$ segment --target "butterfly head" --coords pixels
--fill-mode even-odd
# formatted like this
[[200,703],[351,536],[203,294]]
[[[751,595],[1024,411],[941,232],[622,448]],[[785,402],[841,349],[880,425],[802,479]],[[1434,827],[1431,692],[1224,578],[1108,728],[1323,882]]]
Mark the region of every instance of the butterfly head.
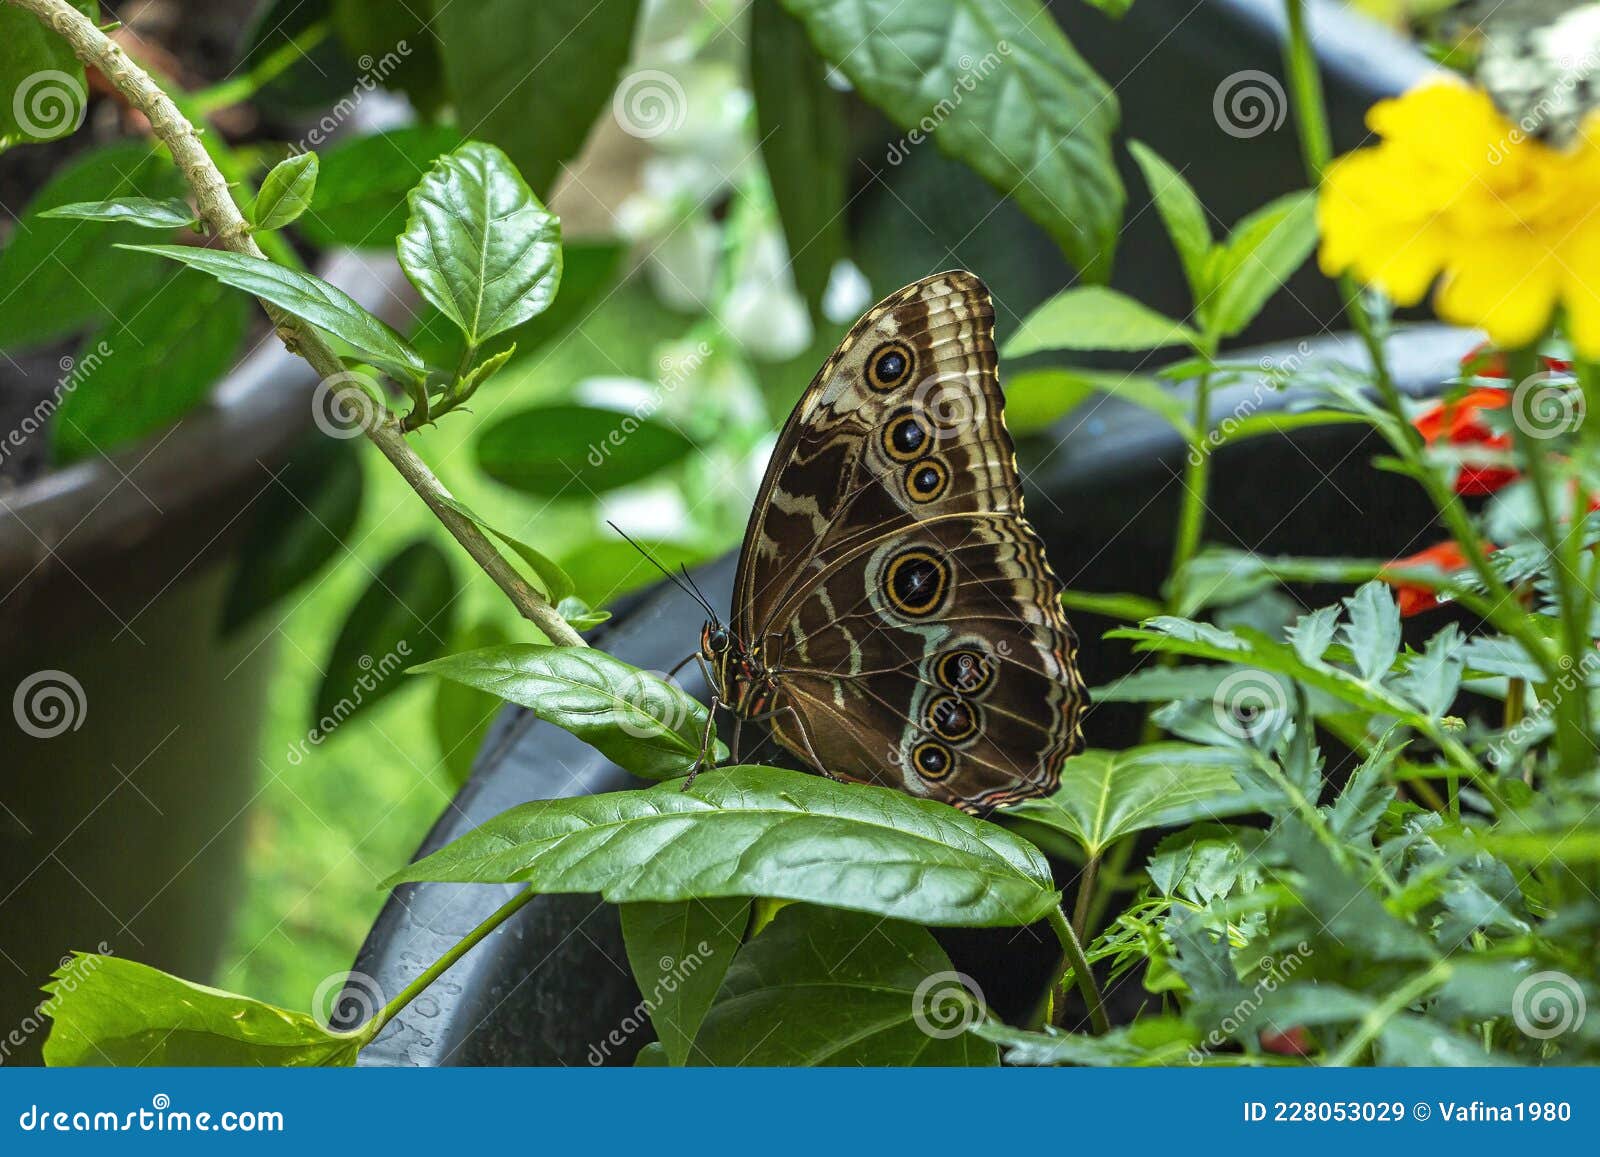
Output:
[[717,619],[711,618],[702,629],[700,657],[708,664],[716,684],[719,697],[735,711],[746,715],[756,713],[772,690],[773,679],[759,656]]

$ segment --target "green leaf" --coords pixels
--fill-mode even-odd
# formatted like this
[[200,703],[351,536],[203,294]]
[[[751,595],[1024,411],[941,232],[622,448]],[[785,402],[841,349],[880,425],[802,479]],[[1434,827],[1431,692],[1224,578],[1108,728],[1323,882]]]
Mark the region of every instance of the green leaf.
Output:
[[[71,135],[82,123],[88,109],[88,94],[84,68],[67,43],[36,14],[6,5],[0,7],[0,152],[17,143],[50,141]],[[74,0],[73,7],[97,20],[99,8],[95,0]]]
[[[628,772],[650,780],[686,776],[701,757],[708,716],[705,707],[656,673],[639,670],[598,650],[582,647],[563,647],[534,644],[511,644],[446,657],[413,669],[415,674],[433,674],[476,688],[525,707],[547,721],[568,730]],[[714,742],[711,758],[726,758],[726,748]]]
[[252,506],[224,603],[221,628],[227,633],[248,622],[317,573],[346,544],[359,516],[365,484],[361,462],[353,444],[317,434],[307,438]]
[[1398,654],[1401,638],[1401,621],[1398,606],[1388,586],[1378,580],[1364,584],[1353,596],[1343,600],[1348,610],[1348,620],[1340,632],[1341,638],[1351,651],[1362,678],[1368,682],[1377,682],[1387,675]]
[[1222,750],[1172,743],[1150,745],[1123,751],[1089,749],[1063,764],[1061,785],[1055,793],[1044,799],[1027,801],[1007,811],[1005,815],[1036,822],[1064,832],[1080,844],[1087,854],[1097,856],[1123,836],[1149,828],[1174,825],[1200,817],[1234,814],[1234,803],[1249,803],[1232,774],[1238,757]]
[[556,609],[563,619],[576,630],[581,631],[587,630],[611,619],[611,612],[592,608],[585,600],[575,596],[569,596],[560,600]]
[[1203,301],[1211,289],[1206,277],[1206,265],[1213,241],[1206,210],[1191,186],[1173,167],[1151,148],[1138,141],[1129,141],[1128,149],[1139,167],[1151,192],[1155,205],[1182,264],[1195,302]]
[[1119,119],[1116,97],[1079,55],[1038,0],[927,0],[909,5],[896,0],[782,0],[789,11],[802,20],[819,52],[851,81],[857,91],[908,133],[891,148],[902,153],[932,139],[941,151],[966,163],[1038,222],[1087,277],[1101,282],[1109,275],[1125,197],[1111,154],[1110,139]]
[[1236,665],[1211,665],[1184,667],[1144,667],[1136,669],[1111,683],[1091,688],[1090,702],[1163,702],[1188,699],[1211,699],[1219,685],[1235,672],[1247,669]]
[[232,368],[247,335],[250,316],[249,303],[205,276],[184,269],[140,303],[129,303],[119,320],[85,339],[74,362],[71,392],[63,394],[50,432],[56,462],[67,463],[123,449],[185,416],[205,398],[213,384]]
[[682,1066],[694,1058],[692,1045],[742,942],[749,919],[750,898],[730,897],[711,900],[692,899],[668,903],[639,902],[620,905],[619,912],[629,962],[659,1039],[666,1052],[667,1064]]
[[250,215],[254,227],[259,230],[273,230],[282,228],[298,219],[310,205],[318,176],[318,156],[313,152],[305,152],[280,162],[266,174]]
[[553,404],[525,409],[491,426],[476,443],[478,463],[487,475],[504,484],[541,497],[601,493],[637,482],[687,457],[694,445],[674,428],[624,412],[570,404]]
[[1180,898],[1202,906],[1208,906],[1238,890],[1251,891],[1258,885],[1262,874],[1256,852],[1264,833],[1253,829],[1229,829],[1221,824],[1198,824],[1163,839],[1151,855],[1146,867],[1151,883],[1162,896]]
[[1019,357],[1045,350],[1149,350],[1174,345],[1195,345],[1201,338],[1181,322],[1170,319],[1117,291],[1101,286],[1082,286],[1064,290],[1035,309],[1023,322],[1019,331],[1004,344],[1005,357]]
[[120,197],[100,201],[78,202],[59,206],[39,213],[41,219],[64,219],[127,223],[148,228],[168,229],[192,227],[197,223],[196,214],[186,201],[178,197],[156,199],[141,197]]
[[[0,254],[0,350],[41,345],[114,318],[170,275],[170,270],[153,257],[116,248],[116,242],[149,239],[143,228],[126,222],[47,219],[43,212],[62,205],[135,196],[160,201],[181,195],[185,185],[173,164],[142,142],[129,142],[94,149],[66,165],[36,194],[15,225]],[[0,11],[14,12],[7,4]]]
[[[598,116],[612,107],[613,90],[624,93],[641,77],[649,84],[650,70],[617,80],[628,61],[640,0],[491,0],[464,4],[435,0],[433,25],[458,121],[471,136],[502,147],[536,192],[548,193],[562,165],[578,154]],[[668,115],[683,118],[682,89]]]
[[452,497],[444,500],[447,505],[507,545],[530,569],[549,601],[558,603],[572,595],[575,589],[572,579],[564,570],[540,551],[491,525],[465,504]]
[[323,738],[357,712],[365,710],[404,684],[398,676],[413,663],[424,662],[444,651],[451,634],[457,588],[447,556],[429,539],[419,539],[395,554],[382,567],[346,619],[331,650],[315,700],[313,729]]
[[924,929],[863,914],[791,904],[740,952],[696,1042],[695,1059],[717,1066],[994,1066],[996,1049],[965,1031],[967,1025],[982,1016],[981,1008],[932,936]]
[[827,83],[825,66],[808,41],[803,27],[774,0],[759,0],[751,7],[750,80],[756,106],[758,139],[790,255],[790,266],[797,290],[817,313],[834,265],[844,254],[847,157],[843,113],[839,96]]
[[1352,774],[1328,813],[1329,830],[1341,840],[1352,845],[1369,845],[1372,836],[1390,801],[1395,798],[1396,790],[1389,780],[1390,771],[1399,750],[1385,744],[1376,749]]
[[1286,632],[1297,656],[1306,664],[1319,664],[1331,643],[1339,621],[1339,608],[1335,606],[1325,606],[1304,615]]
[[473,348],[541,313],[556,296],[562,269],[559,222],[536,197],[503,151],[491,145],[472,140],[439,160],[408,197],[410,214],[398,244],[399,261],[417,290],[456,324]]
[[208,273],[221,282],[270,302],[348,343],[361,358],[404,379],[416,380],[424,373],[421,360],[395,332],[342,291],[319,278],[281,266],[271,261],[222,251],[179,246],[162,245],[156,246],[123,246],[134,251],[157,254]]
[[362,1028],[348,1034],[332,1033],[307,1014],[285,1010],[249,998],[195,984],[138,963],[115,957],[76,953],[53,974],[44,1008],[54,1021],[43,1051],[46,1064],[53,1066],[163,1067],[168,1066],[308,1066],[353,1065],[358,1051],[372,1035]]
[[1080,374],[1064,370],[1051,369],[1023,371],[1011,377],[1005,385],[1005,422],[1014,434],[1023,435],[1047,429],[1095,392],[1094,387]]
[[[1115,370],[1103,371],[1071,368],[1042,371],[1052,375],[1052,387],[1064,391],[1083,389],[1116,397],[1147,410],[1161,417],[1187,438],[1191,428],[1188,419],[1188,406],[1158,378]],[[1009,421],[1009,402],[1007,416]]]
[[[468,685],[446,679],[438,681],[432,702],[431,725],[440,755],[440,761],[451,783],[458,788],[469,780],[480,746],[495,717],[505,705],[499,697]],[[486,617],[464,631],[449,644],[452,651],[489,648],[510,643],[510,636],[495,619]]]
[[1144,596],[1128,593],[1105,593],[1070,590],[1063,592],[1061,597],[1062,605],[1071,611],[1078,611],[1126,621],[1137,622],[1161,614],[1161,604]]
[[1462,654],[1464,639],[1457,624],[1450,623],[1429,640],[1423,653],[1412,658],[1404,674],[1394,681],[1393,688],[1417,705],[1424,714],[1437,718],[1443,717],[1455,700],[1463,676],[1465,663]]
[[1311,192],[1298,192],[1277,199],[1240,221],[1226,240],[1213,251],[1207,263],[1206,282],[1212,289],[1209,296],[1200,302],[1198,312],[1202,328],[1223,337],[1235,336],[1247,327],[1273,295],[1305,261],[1316,244],[1315,197]]
[[739,767],[703,772],[688,791],[670,782],[651,789],[528,803],[510,810],[407,869],[389,881],[529,882],[539,892],[597,892],[614,903],[749,895],[805,901],[933,925],[978,927],[1032,924],[1058,902],[1046,860],[1032,845],[994,824],[968,817],[943,804],[868,785],[850,784],[771,767]]
[[344,141],[320,155],[320,172],[308,213],[297,223],[300,233],[320,247],[389,248],[405,227],[408,211],[405,197],[439,157],[460,145],[463,139],[458,129],[437,125],[417,125]]
[[1134,1024],[1117,1026],[1099,1037],[1047,1028],[1043,1031],[1020,1030],[991,1020],[975,1025],[971,1031],[978,1036],[1002,1046],[1007,1065],[1040,1066],[1063,1065],[1106,1067],[1175,1065],[1189,1059],[1199,1041],[1199,1031],[1176,1016],[1143,1016]]

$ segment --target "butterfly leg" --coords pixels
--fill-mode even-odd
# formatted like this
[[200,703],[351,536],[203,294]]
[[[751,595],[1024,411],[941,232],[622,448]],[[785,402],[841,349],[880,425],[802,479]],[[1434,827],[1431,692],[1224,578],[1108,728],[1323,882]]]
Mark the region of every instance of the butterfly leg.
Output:
[[796,730],[805,749],[805,756],[816,771],[828,778],[844,783],[843,778],[829,771],[816,754],[803,720],[793,705],[788,705],[759,716],[752,717],[752,721],[769,721],[780,715],[786,715],[793,719]]
[[724,704],[714,692],[708,709],[707,722],[703,731],[699,755],[685,778],[680,790],[688,792],[701,770],[712,766],[712,736],[715,714]]

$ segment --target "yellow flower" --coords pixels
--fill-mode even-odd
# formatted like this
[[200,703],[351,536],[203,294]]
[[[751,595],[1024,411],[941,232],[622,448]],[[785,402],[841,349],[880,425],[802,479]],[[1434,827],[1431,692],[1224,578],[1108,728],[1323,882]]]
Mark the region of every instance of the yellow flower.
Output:
[[1572,148],[1560,151],[1526,135],[1502,115],[1483,91],[1441,78],[1373,106],[1366,121],[1381,143],[1346,155],[1329,167],[1318,201],[1321,268],[1330,275],[1351,271],[1359,281],[1379,287],[1401,305],[1415,305],[1439,278],[1435,308],[1446,321],[1485,328],[1494,344],[1509,349],[1529,344],[1543,334],[1557,305],[1565,307],[1571,339],[1582,356],[1600,358],[1600,113],[1589,120]]

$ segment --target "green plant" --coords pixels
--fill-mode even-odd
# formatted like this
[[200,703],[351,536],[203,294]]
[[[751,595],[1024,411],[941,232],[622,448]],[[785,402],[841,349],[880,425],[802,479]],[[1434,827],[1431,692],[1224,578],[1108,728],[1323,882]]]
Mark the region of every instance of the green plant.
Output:
[[[523,884],[525,888],[363,1024],[347,1030],[127,962],[86,956],[63,966],[53,992],[50,1062],[343,1064],[467,951],[538,893],[594,892],[617,904],[640,989],[668,994],[653,1007],[659,1039],[640,1063],[1264,1064],[1293,1062],[1431,1064],[1594,1059],[1600,1028],[1577,1013],[1596,996],[1588,970],[1600,924],[1591,703],[1596,523],[1573,498],[1595,488],[1595,435],[1580,424],[1543,440],[1507,413],[1517,483],[1475,517],[1455,490],[1460,455],[1425,441],[1383,363],[1384,312],[1352,297],[1352,321],[1369,341],[1370,366],[1283,366],[1274,380],[1314,404],[1288,415],[1214,414],[1215,390],[1259,371],[1221,353],[1316,245],[1313,193],[1275,200],[1216,240],[1203,205],[1174,168],[1146,147],[1132,148],[1193,293],[1189,317],[1172,319],[1097,284],[1068,288],[1029,317],[1004,349],[1011,358],[1044,351],[1184,349],[1183,360],[1149,375],[1057,366],[1017,376],[1011,404],[1040,424],[1103,391],[1161,414],[1188,442],[1186,492],[1163,598],[1076,591],[1066,601],[1136,622],[1112,633],[1160,660],[1095,694],[1150,705],[1148,741],[1126,751],[1090,750],[1066,764],[1059,792],[984,821],[888,791],[767,767],[717,767],[683,788],[713,721],[676,687],[584,646],[575,628],[593,620],[567,573],[534,547],[496,530],[448,493],[411,449],[406,436],[459,410],[511,357],[497,341],[550,307],[563,264],[556,224],[504,150],[473,140],[447,151],[411,194],[398,254],[414,285],[456,332],[410,343],[317,278],[263,256],[221,177],[166,97],[61,0],[9,0],[43,17],[149,115],[181,164],[205,222],[225,248],[140,247],[260,298],[289,346],[308,359],[439,520],[544,637],[429,658],[416,672],[522,704],[656,785],[640,791],[522,804],[390,879]],[[1364,423],[1390,446],[1382,465],[1415,479],[1435,502],[1471,574],[1360,559],[1262,558],[1203,545],[1212,453],[1224,444],[1316,423]],[[1025,130],[980,131],[993,96],[952,107],[938,140],[995,182],[1011,183],[1023,141],[1079,101],[1101,108],[1108,95],[1052,26],[1023,68]],[[1058,975],[1026,1023],[1004,1024],[966,986],[931,988],[954,974],[928,927],[1008,927],[1043,922],[1061,946]],[[1121,204],[1101,117],[1089,117],[1085,148],[1047,178],[1089,200],[1023,199],[1087,273],[1105,272]],[[939,66],[906,53],[908,74],[863,71],[827,6],[784,0],[820,54],[909,131],[923,116],[912,83]],[[1298,3],[1290,0],[1290,70],[1312,180],[1327,166],[1327,136]],[[541,429],[527,419],[479,449],[486,468],[536,493],[550,482],[548,448],[514,449]],[[1449,598],[1482,620],[1469,637],[1454,624],[1407,648],[1393,585]],[[317,166],[302,160],[270,175],[254,201],[257,221],[291,219]],[[1021,0],[947,0],[983,36],[1018,35],[1034,6]],[[412,547],[381,580],[443,590],[449,568],[437,551]],[[335,655],[417,634],[371,607]],[[1341,602],[1286,613],[1280,586],[1313,581],[1356,586]],[[765,6],[762,43],[782,44],[797,77],[816,70],[782,13]],[[113,198],[92,211],[169,227],[178,208]],[[1148,999],[1138,1013],[1112,1026],[1101,987],[1138,981]],[[824,215],[813,202],[777,196],[792,248]],[[897,36],[896,7],[861,2],[857,22]],[[689,984],[663,984],[688,943],[704,958]],[[767,98],[832,101],[826,87],[794,83]],[[1069,917],[1047,854],[1075,867]],[[1594,367],[1580,360],[1562,398],[1590,389]],[[672,461],[672,439],[656,436],[646,460]],[[405,414],[390,412],[385,380],[409,398]],[[1527,349],[1511,354],[1521,379],[1535,366]],[[768,145],[773,172],[799,162]],[[823,132],[782,147],[827,148]]]

